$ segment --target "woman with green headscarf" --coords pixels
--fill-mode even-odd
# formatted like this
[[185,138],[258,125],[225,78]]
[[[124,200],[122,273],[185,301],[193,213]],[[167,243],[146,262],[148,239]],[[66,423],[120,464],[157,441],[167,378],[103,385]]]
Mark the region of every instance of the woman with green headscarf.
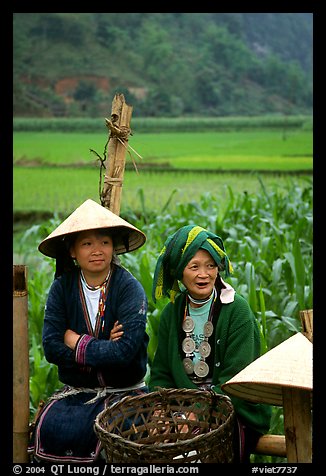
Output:
[[[217,235],[199,226],[189,225],[181,228],[167,239],[158,259],[154,273],[153,290],[153,301],[167,296],[170,300],[162,311],[158,333],[158,344],[150,374],[149,387],[153,392],[157,387],[172,388],[189,388],[210,389],[222,395],[221,385],[227,381],[260,356],[260,333],[255,317],[247,301],[222,279],[220,273],[224,272],[226,279],[232,272],[232,265],[226,253],[222,239]],[[235,439],[235,461],[248,462],[259,437],[268,431],[270,426],[271,411],[269,406],[245,401],[235,397],[231,397],[236,416]]]

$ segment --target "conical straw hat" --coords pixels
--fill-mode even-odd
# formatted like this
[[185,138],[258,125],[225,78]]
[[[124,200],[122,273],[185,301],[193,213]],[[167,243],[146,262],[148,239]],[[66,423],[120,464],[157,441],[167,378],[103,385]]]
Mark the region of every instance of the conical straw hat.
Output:
[[45,255],[54,258],[56,258],[59,243],[62,241],[64,236],[77,232],[86,230],[108,228],[112,229],[117,239],[117,243],[115,247],[115,253],[120,254],[135,250],[143,245],[146,240],[145,234],[132,225],[101,205],[90,199],[88,199],[82,204],[69,216],[46,238],[39,245],[38,250]]
[[288,387],[312,390],[312,343],[301,333],[297,333],[261,356],[250,364],[227,382],[221,385],[224,392],[232,396],[258,403],[265,403],[278,406],[283,406],[282,391],[282,387]]

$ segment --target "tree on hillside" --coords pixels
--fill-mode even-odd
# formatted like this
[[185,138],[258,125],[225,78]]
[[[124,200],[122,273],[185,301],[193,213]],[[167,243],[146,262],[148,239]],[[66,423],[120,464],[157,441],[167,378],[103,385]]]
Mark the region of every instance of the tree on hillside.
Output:
[[[56,90],[55,85],[60,79],[73,78],[77,85],[71,96],[73,103],[66,107],[66,114],[89,114],[90,108],[85,106],[85,100],[93,101],[100,110],[107,100],[108,90],[102,90],[98,82],[81,84],[84,77],[104,78],[109,85],[111,97],[114,90],[123,89],[132,94],[138,89],[142,91],[142,95],[135,94],[135,111],[144,116],[161,115],[227,115],[283,112],[284,107],[279,105],[289,104],[294,112],[312,112],[312,80],[311,61],[312,21],[311,14],[277,13],[106,13],[14,13],[14,114],[43,114],[27,100],[32,94],[40,99],[40,103],[48,104],[51,91],[53,102],[63,100],[63,94]],[[310,58],[303,61],[302,51]]]

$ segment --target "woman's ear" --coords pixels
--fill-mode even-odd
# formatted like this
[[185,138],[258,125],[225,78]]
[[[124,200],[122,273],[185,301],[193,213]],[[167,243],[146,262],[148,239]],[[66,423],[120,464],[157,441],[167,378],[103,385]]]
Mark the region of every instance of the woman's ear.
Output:
[[74,245],[70,246],[69,251],[69,255],[70,253],[71,258],[76,259],[75,251],[74,250],[74,246],[72,246]]

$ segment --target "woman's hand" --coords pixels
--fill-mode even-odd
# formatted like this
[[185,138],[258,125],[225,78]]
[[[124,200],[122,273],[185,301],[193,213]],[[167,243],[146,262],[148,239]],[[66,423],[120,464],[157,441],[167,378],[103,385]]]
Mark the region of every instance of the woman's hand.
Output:
[[78,334],[72,330],[71,329],[67,329],[65,332],[64,337],[64,342],[67,346],[73,350],[74,350],[77,342],[80,336],[80,334]]
[[122,329],[123,326],[117,321],[116,321],[111,331],[110,332],[110,340],[115,341],[119,340],[123,334],[124,333]]
[[[65,330],[64,338],[64,342],[67,346],[73,350],[74,350],[77,342],[80,336],[80,334],[79,334],[74,331],[70,329]],[[110,333],[110,340],[115,341],[119,340],[123,334],[122,325],[117,321],[116,321]]]

